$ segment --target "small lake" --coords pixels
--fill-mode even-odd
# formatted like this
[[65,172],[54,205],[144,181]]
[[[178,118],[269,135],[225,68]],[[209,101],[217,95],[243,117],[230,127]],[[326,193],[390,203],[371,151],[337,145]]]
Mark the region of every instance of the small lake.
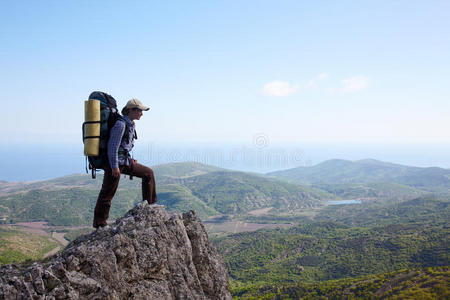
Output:
[[349,200],[339,200],[327,201],[327,204],[333,205],[337,205],[352,204],[360,204],[362,203],[361,200],[353,199]]

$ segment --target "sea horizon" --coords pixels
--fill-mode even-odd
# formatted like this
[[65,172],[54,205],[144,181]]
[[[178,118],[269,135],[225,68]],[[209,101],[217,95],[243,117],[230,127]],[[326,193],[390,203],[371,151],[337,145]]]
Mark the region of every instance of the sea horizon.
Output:
[[[227,143],[151,143],[137,143],[133,152],[134,158],[145,165],[152,166],[170,163],[191,161],[233,170],[248,172],[265,173],[302,166],[311,166],[330,159],[342,159],[354,161],[364,159],[373,159],[391,163],[417,167],[438,167],[446,169],[450,168],[450,144],[371,144],[341,143],[284,143],[266,145],[262,144]],[[11,182],[45,180],[75,174],[86,173],[85,165],[86,161],[83,152],[82,144],[65,144],[49,145],[27,144],[17,144],[9,147],[2,147],[0,151],[0,180]]]

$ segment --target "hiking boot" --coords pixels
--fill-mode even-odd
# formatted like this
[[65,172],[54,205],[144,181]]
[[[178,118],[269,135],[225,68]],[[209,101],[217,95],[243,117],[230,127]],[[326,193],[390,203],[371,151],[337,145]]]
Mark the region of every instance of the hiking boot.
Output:
[[107,226],[107,223],[105,222],[97,223],[94,219],[93,226],[94,228],[98,229],[98,228]]
[[97,229],[97,231],[106,231],[110,229],[112,227],[108,225],[104,225],[106,226],[99,226]]

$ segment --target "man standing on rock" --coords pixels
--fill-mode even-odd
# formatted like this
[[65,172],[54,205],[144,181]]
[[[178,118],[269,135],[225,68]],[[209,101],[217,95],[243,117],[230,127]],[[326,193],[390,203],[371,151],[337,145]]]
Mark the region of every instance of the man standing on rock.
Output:
[[130,99],[122,110],[122,117],[117,120],[115,124],[111,129],[107,147],[108,161],[104,167],[104,177],[102,187],[98,197],[94,213],[93,227],[97,228],[106,226],[112,199],[114,196],[120,180],[121,173],[142,178],[142,199],[150,204],[157,203],[156,187],[154,175],[152,169],[140,164],[135,160],[131,158],[130,153],[134,145],[134,140],[137,139],[134,120],[139,120],[143,114],[143,110],[148,112],[149,108],[145,106],[137,99]]

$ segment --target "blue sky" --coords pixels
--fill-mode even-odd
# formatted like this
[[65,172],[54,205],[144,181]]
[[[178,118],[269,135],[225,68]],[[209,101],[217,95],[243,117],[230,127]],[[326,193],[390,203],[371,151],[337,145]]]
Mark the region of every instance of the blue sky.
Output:
[[137,124],[142,141],[162,143],[253,143],[260,135],[274,143],[443,144],[450,144],[450,1],[0,1],[0,62],[1,102],[3,110],[2,142],[19,144],[44,143],[79,144],[84,102],[92,90],[101,90],[112,94],[122,107],[130,97],[137,97],[151,108]]

